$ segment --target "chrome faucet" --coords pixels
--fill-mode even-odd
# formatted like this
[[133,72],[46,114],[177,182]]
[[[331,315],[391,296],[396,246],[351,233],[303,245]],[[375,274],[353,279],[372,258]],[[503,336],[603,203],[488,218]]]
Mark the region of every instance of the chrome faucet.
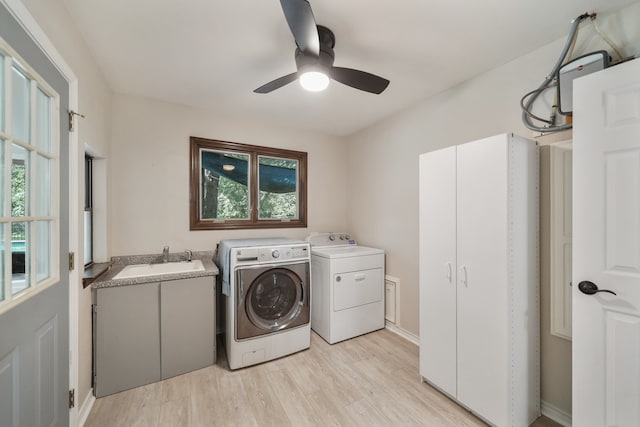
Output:
[[163,263],[168,263],[169,261],[169,246],[165,246],[163,249],[162,260]]
[[185,253],[187,258],[187,262],[192,262],[192,251],[187,249],[186,251],[185,249]]

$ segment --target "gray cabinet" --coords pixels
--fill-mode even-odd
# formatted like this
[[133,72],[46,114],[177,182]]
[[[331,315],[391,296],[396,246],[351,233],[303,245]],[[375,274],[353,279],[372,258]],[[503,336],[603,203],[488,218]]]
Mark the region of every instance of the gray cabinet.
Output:
[[160,380],[160,320],[158,300],[160,283],[148,283],[131,286],[100,288],[96,290],[94,310],[94,343],[95,395],[99,397]]
[[96,398],[154,382],[204,367],[215,363],[215,276],[200,277],[160,282],[100,288],[94,290],[94,389]]
[[198,277],[198,278],[169,281],[161,284],[160,298],[161,328],[161,349],[162,359],[161,374],[163,379],[178,375],[211,365],[215,362],[215,343],[214,288],[211,277]]

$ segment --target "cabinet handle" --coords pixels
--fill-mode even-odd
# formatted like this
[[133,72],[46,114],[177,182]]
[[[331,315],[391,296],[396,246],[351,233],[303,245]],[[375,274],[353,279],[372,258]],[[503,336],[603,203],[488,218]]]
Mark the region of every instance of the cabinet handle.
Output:
[[465,287],[468,287],[468,276],[467,269],[465,265],[463,265],[462,267],[461,265],[462,277],[462,282]]
[[446,264],[447,268],[447,272],[446,277],[451,284],[452,280],[452,267],[451,263],[447,262]]

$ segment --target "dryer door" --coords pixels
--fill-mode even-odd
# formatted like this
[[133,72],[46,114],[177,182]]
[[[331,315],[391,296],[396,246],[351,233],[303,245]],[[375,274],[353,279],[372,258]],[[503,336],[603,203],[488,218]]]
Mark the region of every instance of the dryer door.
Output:
[[243,269],[238,272],[239,279],[237,307],[237,339],[243,339],[265,334],[308,323],[309,317],[308,262],[294,266],[272,267],[265,269]]

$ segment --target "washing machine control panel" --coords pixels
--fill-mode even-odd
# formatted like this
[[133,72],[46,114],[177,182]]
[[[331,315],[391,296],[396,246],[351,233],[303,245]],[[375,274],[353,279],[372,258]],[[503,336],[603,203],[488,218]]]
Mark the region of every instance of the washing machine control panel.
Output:
[[250,264],[288,261],[307,260],[310,258],[310,253],[309,244],[304,244],[282,245],[274,246],[258,247],[236,248],[234,252],[235,264]]

